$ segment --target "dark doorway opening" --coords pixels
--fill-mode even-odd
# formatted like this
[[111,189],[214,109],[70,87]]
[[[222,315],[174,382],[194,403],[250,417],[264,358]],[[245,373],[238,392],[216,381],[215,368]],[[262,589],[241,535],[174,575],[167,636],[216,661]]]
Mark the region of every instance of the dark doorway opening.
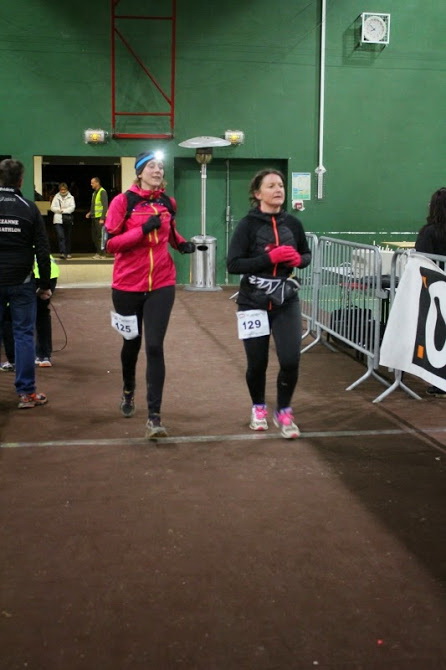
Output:
[[[43,156],[42,167],[42,195],[45,201],[51,201],[58,191],[60,182],[65,182],[76,201],[72,238],[72,253],[95,253],[95,248],[92,241],[90,220],[85,217],[90,208],[92,192],[90,183],[92,177],[98,177],[108,194],[109,203],[121,189],[121,163],[119,157],[96,157],[92,158],[59,156]],[[53,215],[50,210],[45,217],[52,253],[57,253],[58,249],[56,236],[53,225]]]

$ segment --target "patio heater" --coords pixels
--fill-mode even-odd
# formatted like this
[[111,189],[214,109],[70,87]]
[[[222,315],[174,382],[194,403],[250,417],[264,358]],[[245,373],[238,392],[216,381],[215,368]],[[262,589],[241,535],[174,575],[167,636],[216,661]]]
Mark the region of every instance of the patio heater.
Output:
[[208,136],[198,136],[179,143],[179,147],[195,149],[195,159],[200,164],[201,178],[201,233],[190,239],[196,246],[196,252],[191,255],[191,284],[186,286],[186,290],[203,291],[216,291],[222,288],[216,285],[216,238],[206,235],[206,190],[207,166],[213,158],[213,147],[229,146],[231,142],[223,138]]

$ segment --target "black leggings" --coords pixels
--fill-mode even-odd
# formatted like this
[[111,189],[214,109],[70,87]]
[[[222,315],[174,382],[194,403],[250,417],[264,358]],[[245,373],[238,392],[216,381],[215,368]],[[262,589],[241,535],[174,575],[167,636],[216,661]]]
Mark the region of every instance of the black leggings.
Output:
[[[277,409],[282,409],[290,406],[292,398],[298,379],[302,330],[300,306],[299,301],[295,300],[268,313],[271,333],[274,339],[277,354],[280,367],[277,379]],[[270,335],[243,340],[247,359],[246,380],[253,404],[265,404],[266,373],[268,364]]]
[[137,315],[139,336],[131,340],[123,339],[121,354],[123,385],[125,390],[132,392],[135,388],[136,366],[142,340],[141,334],[144,330],[144,335],[147,364],[146,368],[147,400],[149,416],[160,413],[165,376],[165,365],[163,344],[175,298],[175,286],[168,286],[149,292],[129,292],[112,289],[112,300],[116,312],[123,316]]

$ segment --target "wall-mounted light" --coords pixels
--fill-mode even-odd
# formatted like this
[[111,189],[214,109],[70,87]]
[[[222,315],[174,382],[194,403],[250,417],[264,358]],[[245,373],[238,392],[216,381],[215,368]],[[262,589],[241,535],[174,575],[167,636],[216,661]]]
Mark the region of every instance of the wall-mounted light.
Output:
[[231,143],[233,145],[239,145],[244,143],[245,135],[243,131],[237,130],[229,130],[225,131],[225,139]]
[[90,128],[84,131],[84,142],[88,144],[100,144],[105,143],[108,139],[109,135],[107,131],[100,129],[90,129]]

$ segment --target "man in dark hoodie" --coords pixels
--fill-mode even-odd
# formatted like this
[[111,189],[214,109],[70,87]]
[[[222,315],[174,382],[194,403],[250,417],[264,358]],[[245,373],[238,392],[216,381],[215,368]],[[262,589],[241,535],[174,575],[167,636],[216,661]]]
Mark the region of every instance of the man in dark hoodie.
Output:
[[301,316],[298,292],[298,282],[292,278],[294,268],[305,268],[311,262],[311,254],[301,222],[283,209],[285,198],[284,176],[276,169],[266,169],[256,174],[250,185],[250,197],[254,208],[237,224],[228,249],[227,266],[230,273],[242,275],[237,301],[238,306],[239,338],[243,339],[247,360],[246,379],[252,402],[250,429],[257,431],[268,429],[265,390],[269,352],[270,334],[274,339],[280,367],[277,380],[276,403],[273,421],[285,439],[297,438],[300,432],[294,420],[291,402],[298,378],[301,338]]
[[[47,403],[46,394],[36,392],[35,377],[35,347],[34,332],[36,317],[36,295],[44,300],[51,298],[50,281],[50,259],[49,244],[43,220],[35,203],[23,197],[20,190],[23,182],[24,166],[19,160],[7,159],[0,162],[0,330],[6,307],[9,303],[15,347],[15,385],[19,400],[18,407],[22,409],[32,408]],[[36,257],[40,275],[40,285],[37,291],[33,272],[34,256]]]

